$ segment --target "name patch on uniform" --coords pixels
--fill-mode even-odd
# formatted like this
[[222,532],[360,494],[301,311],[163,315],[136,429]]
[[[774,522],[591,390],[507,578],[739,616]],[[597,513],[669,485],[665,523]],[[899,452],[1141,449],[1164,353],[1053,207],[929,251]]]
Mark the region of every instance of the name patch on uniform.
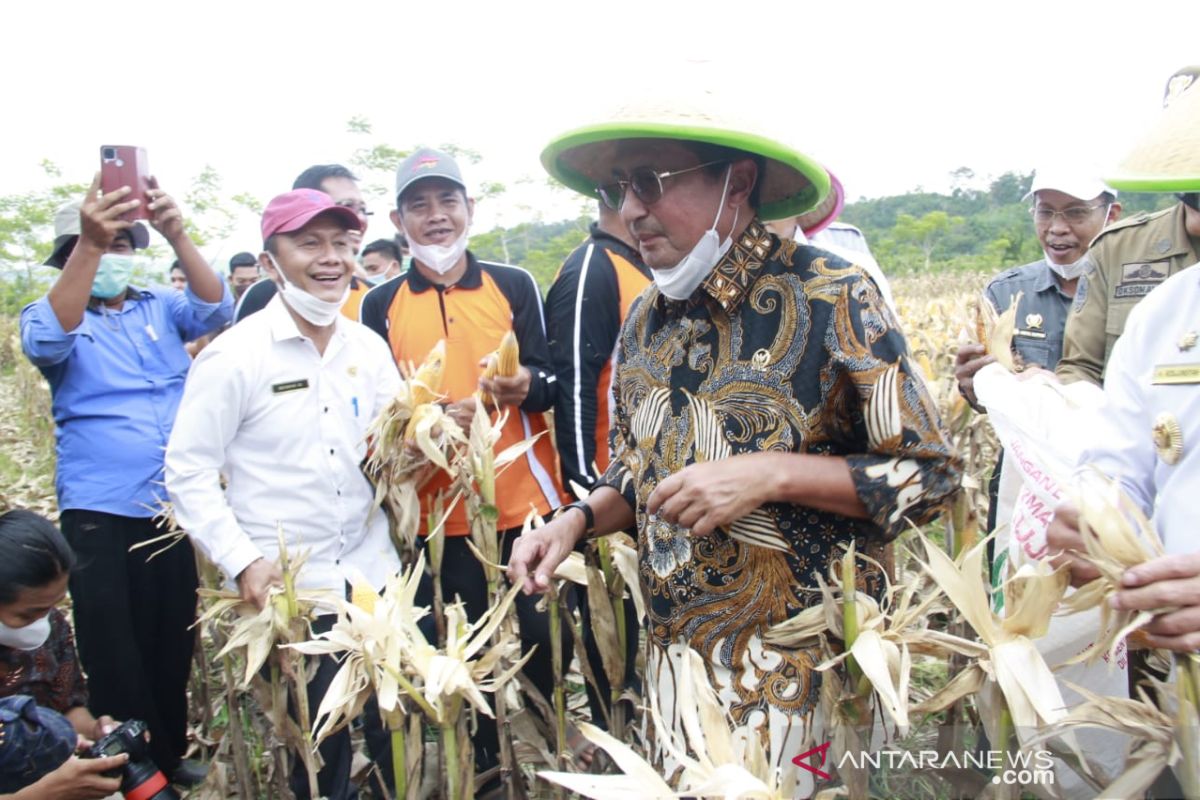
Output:
[[1019,329],[1014,329],[1014,335],[1035,339],[1046,339],[1047,334],[1039,331]]
[[1152,384],[1159,385],[1200,384],[1200,363],[1194,364],[1160,365],[1155,367],[1152,379]]
[[1130,285],[1122,284],[1116,287],[1114,291],[1114,298],[1118,299],[1136,297],[1142,297],[1149,294],[1158,284],[1134,284]]
[[282,394],[302,390],[309,388],[309,384],[306,378],[293,381],[285,382],[272,385],[271,389],[274,394]]

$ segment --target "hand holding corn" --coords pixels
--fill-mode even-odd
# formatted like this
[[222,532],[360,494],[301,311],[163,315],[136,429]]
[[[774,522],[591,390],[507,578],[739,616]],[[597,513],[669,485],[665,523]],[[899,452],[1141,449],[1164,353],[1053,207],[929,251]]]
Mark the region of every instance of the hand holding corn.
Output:
[[1077,508],[1069,502],[1064,502],[1055,510],[1055,514],[1047,530],[1047,543],[1049,551],[1053,556],[1050,563],[1056,568],[1065,564],[1070,572],[1072,586],[1078,588],[1101,576],[1099,571],[1091,564],[1078,556],[1087,551],[1079,527],[1079,513]]
[[478,366],[484,371],[479,381],[479,397],[489,407],[519,406],[528,394],[532,379],[531,371],[519,365],[519,347],[515,334],[510,330],[504,336],[497,351],[483,359]]
[[1141,630],[1146,634],[1146,643],[1153,647],[1188,653],[1200,651],[1200,552],[1183,555],[1165,555],[1129,569],[1122,576],[1122,589],[1113,599],[1113,606],[1118,609],[1135,611],[1160,609],[1175,605],[1175,610],[1160,614]]

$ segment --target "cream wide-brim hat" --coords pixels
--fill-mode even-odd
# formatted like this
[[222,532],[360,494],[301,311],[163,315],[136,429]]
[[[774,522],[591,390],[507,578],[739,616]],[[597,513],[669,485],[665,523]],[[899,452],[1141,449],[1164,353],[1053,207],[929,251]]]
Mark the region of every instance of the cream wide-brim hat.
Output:
[[542,164],[551,176],[579,193],[596,197],[596,186],[612,179],[612,170],[621,142],[637,139],[661,139],[717,145],[759,156],[764,160],[763,173],[759,177],[760,216],[764,219],[778,219],[799,215],[816,208],[830,192],[830,177],[822,166],[787,143],[786,138],[750,121],[744,109],[728,109],[713,92],[703,91],[688,97],[682,91],[668,98],[629,103],[619,108],[604,121],[573,129],[556,137],[546,146],[541,155]]
[[1200,67],[1189,67],[1176,73],[1168,84],[1168,94],[1163,111],[1157,120],[1111,175],[1105,181],[1118,190],[1148,192],[1187,192],[1200,191]]

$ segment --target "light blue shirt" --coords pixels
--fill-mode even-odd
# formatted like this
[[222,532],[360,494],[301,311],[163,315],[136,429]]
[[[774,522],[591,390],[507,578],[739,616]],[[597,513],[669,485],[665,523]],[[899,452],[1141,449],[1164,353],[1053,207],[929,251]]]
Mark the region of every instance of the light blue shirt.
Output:
[[46,296],[22,309],[20,327],[23,351],[49,381],[56,432],[56,488],[60,510],[81,509],[142,518],[154,516],[163,497],[163,457],[191,362],[183,344],[231,321],[234,301],[223,281],[223,296],[219,303],[205,303],[188,288],[183,293],[166,287],[132,290],[119,312],[100,306],[87,309],[78,327],[64,332]]

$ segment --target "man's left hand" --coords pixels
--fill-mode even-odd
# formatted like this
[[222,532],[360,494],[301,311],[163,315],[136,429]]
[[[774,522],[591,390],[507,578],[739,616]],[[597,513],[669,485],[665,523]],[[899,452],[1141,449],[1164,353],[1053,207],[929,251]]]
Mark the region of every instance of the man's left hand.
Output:
[[148,208],[152,214],[150,225],[168,241],[172,243],[182,236],[186,235],[181,212],[173,199],[158,187],[157,178],[151,177],[148,180],[149,187],[146,194],[150,202]]
[[670,523],[690,530],[693,535],[704,536],[749,514],[768,500],[772,476],[766,471],[756,468],[758,454],[744,454],[712,462],[694,463],[659,483],[648,499],[647,511]]
[[1125,610],[1152,610],[1175,606],[1176,610],[1158,615],[1143,629],[1149,646],[1181,652],[1195,652],[1200,649],[1200,552],[1186,555],[1170,555],[1157,558],[1127,570],[1122,577],[1123,588],[1112,600],[1113,608]]
[[[491,394],[497,407],[512,406],[519,406],[527,396],[532,382],[532,374],[528,368],[521,366],[515,376],[509,377],[496,377],[489,379],[481,377],[479,381],[479,388]],[[484,361],[481,366],[486,366]]]

